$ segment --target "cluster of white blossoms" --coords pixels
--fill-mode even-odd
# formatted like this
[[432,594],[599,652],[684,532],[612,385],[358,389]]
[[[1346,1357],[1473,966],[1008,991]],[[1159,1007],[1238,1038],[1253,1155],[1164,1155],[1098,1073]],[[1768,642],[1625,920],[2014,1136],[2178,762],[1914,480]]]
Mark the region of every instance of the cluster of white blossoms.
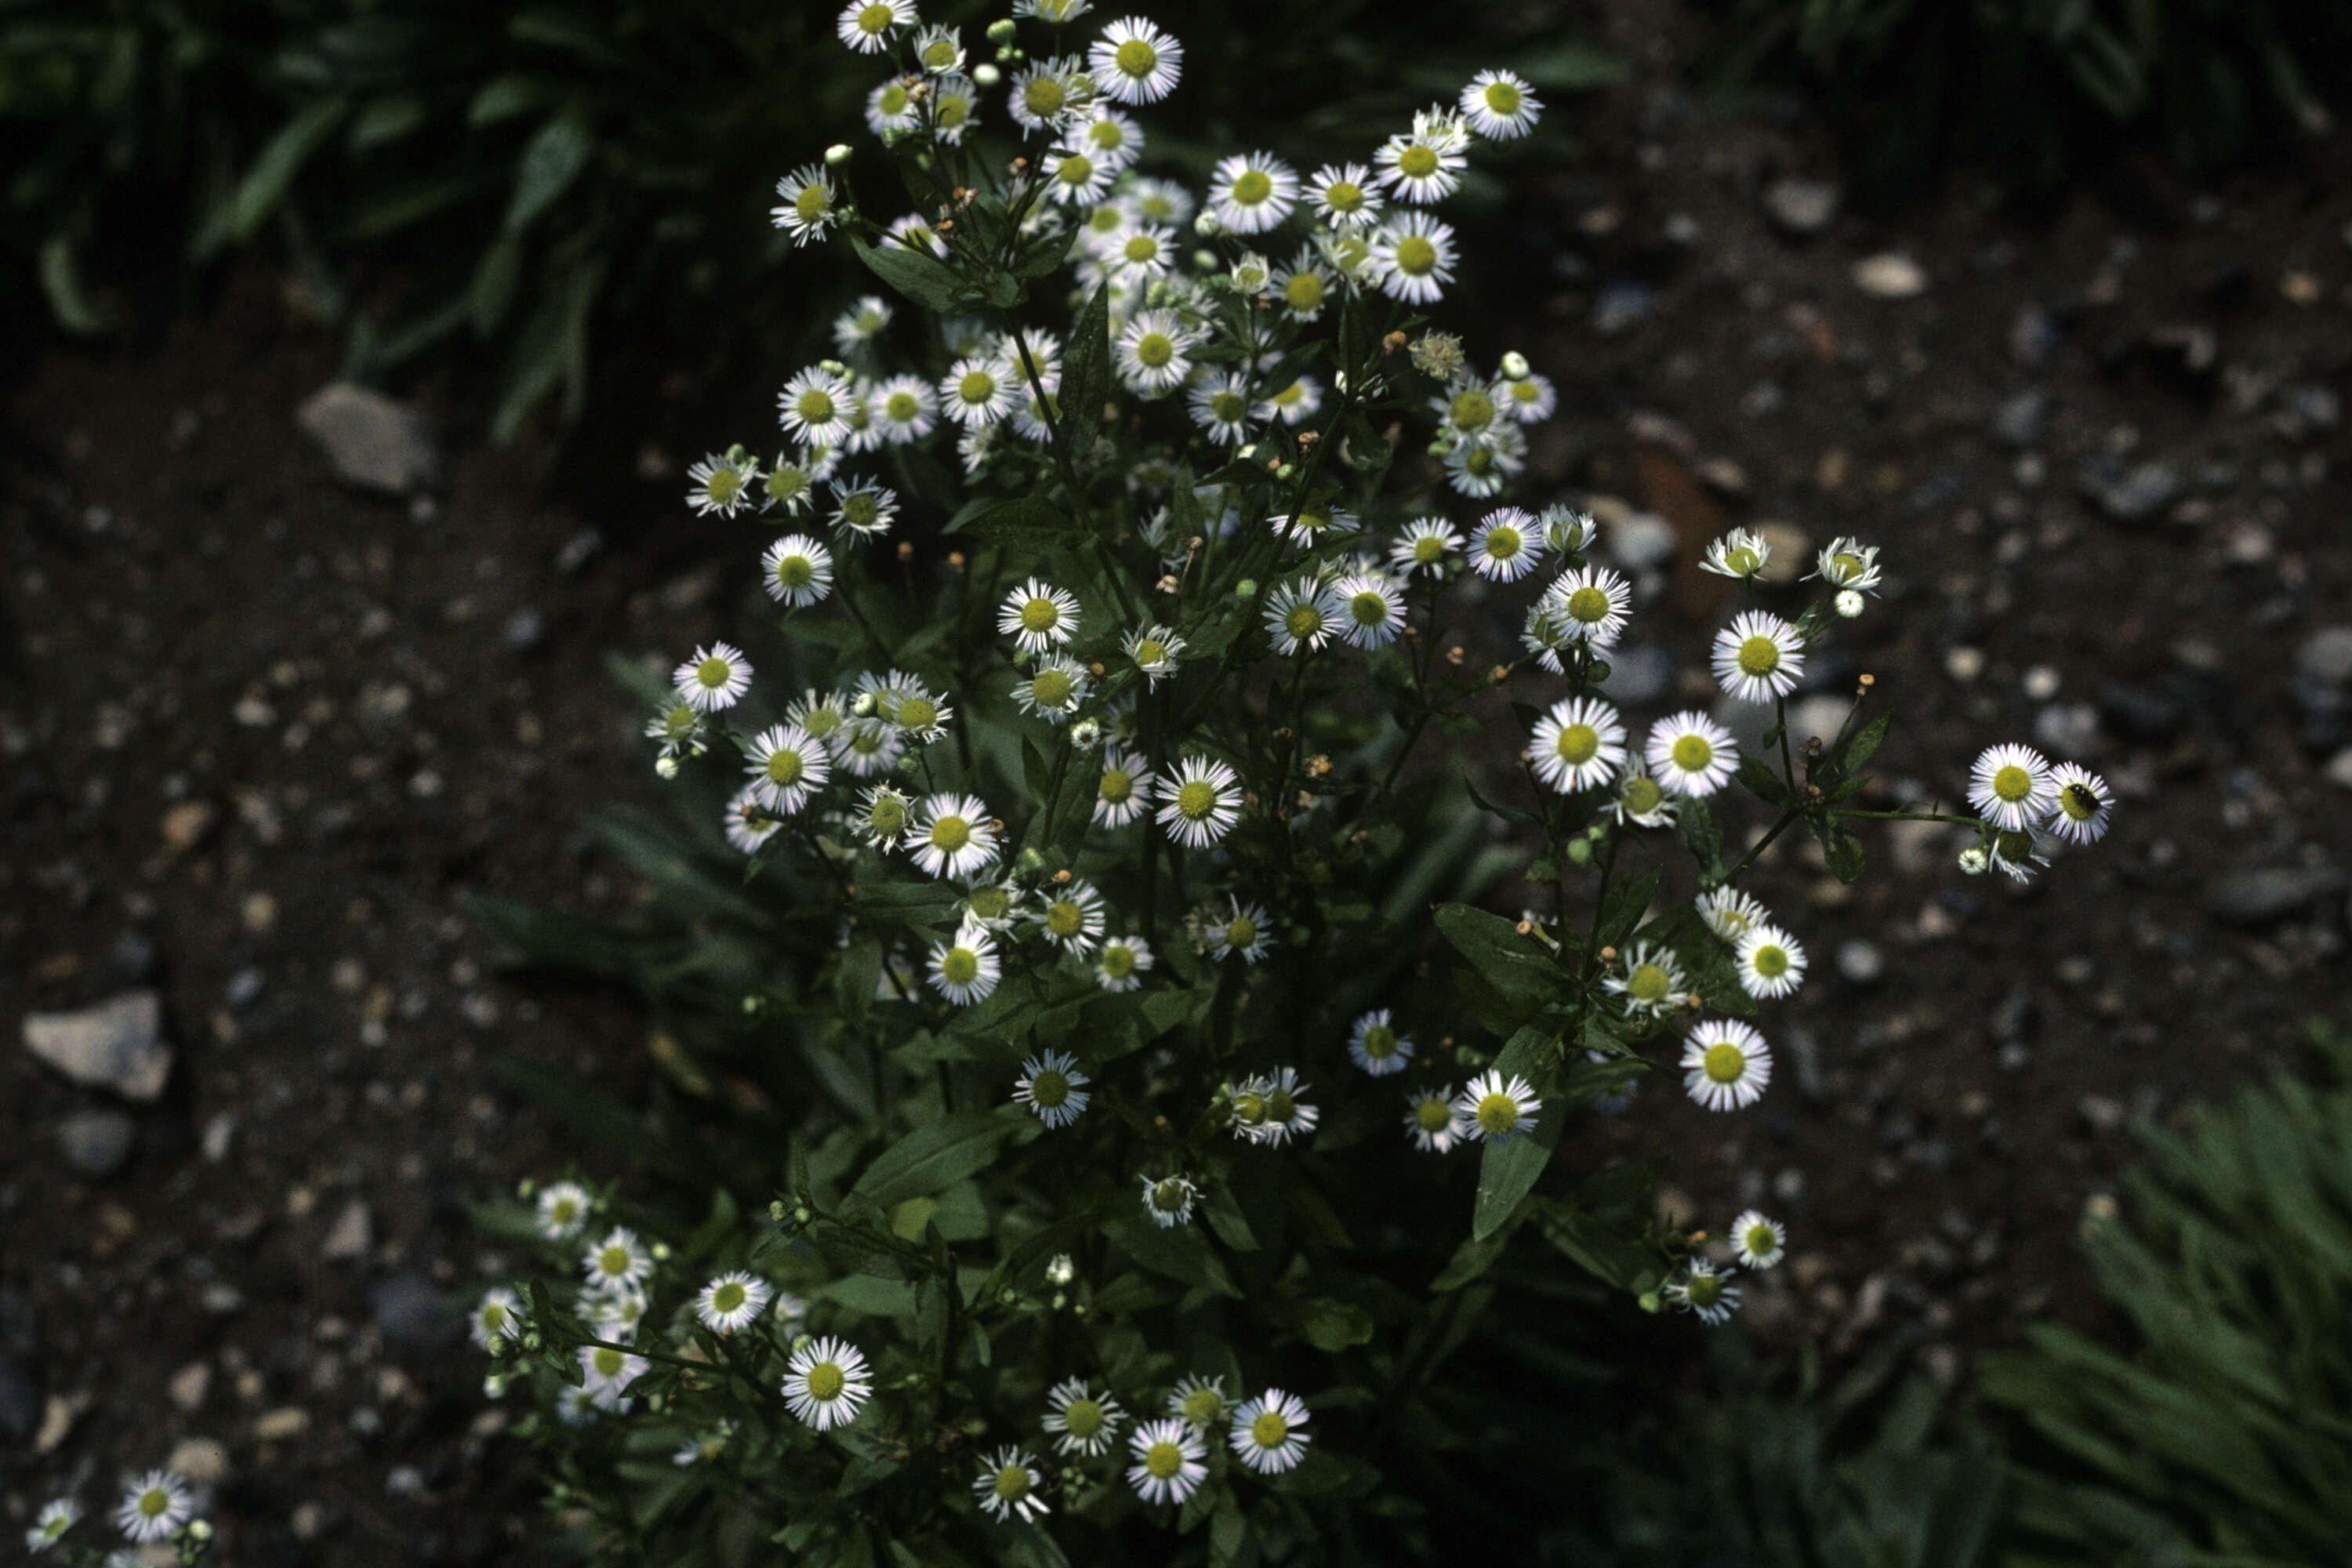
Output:
[[[110,1553],[103,1560],[107,1564],[149,1561],[137,1548],[162,1550],[164,1542],[179,1548],[175,1561],[193,1563],[207,1554],[215,1534],[209,1522],[197,1517],[197,1492],[186,1478],[173,1471],[158,1468],[139,1475],[128,1481],[112,1515],[112,1523],[131,1546]],[[52,1499],[42,1506],[23,1535],[27,1555],[40,1555],[61,1546],[84,1518],[82,1508],[70,1495]],[[87,1545],[65,1545],[68,1556],[78,1551],[86,1555],[73,1560],[99,1562]]]

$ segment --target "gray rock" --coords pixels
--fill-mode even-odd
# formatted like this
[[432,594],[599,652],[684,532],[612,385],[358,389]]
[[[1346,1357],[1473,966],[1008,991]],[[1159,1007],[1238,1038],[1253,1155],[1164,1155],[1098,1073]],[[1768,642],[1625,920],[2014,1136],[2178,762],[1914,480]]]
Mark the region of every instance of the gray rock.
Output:
[[225,999],[231,1008],[241,1012],[248,1008],[259,999],[266,986],[266,977],[260,968],[249,966],[233,975],[225,988]]
[[1835,182],[1806,179],[1791,176],[1776,181],[1763,192],[1763,203],[1769,217],[1780,227],[1794,235],[1812,235],[1828,226],[1835,217],[1842,203],[1842,189]]
[[534,649],[543,641],[545,633],[545,617],[537,607],[527,606],[515,611],[505,623],[502,633],[502,641],[509,650],[517,653],[526,653]]
[[328,1261],[352,1261],[364,1259],[373,1243],[373,1226],[371,1210],[363,1199],[352,1198],[344,1206],[320,1245],[320,1257]]
[[2038,745],[2062,758],[2086,758],[2095,754],[2100,738],[2099,712],[2095,705],[2085,703],[2054,703],[2041,710],[2034,718],[2033,735]]
[[2297,656],[2298,671],[2332,686],[2341,687],[2352,682],[2352,626],[2332,626],[2317,630],[2305,639]]
[[1654,311],[1655,295],[1646,286],[1628,280],[1617,280],[1605,285],[1595,298],[1591,321],[1593,329],[1603,337],[1618,335],[1646,321]]
[[1924,268],[1909,257],[1895,252],[1885,252],[1866,258],[1855,263],[1851,273],[1855,285],[1865,293],[1883,299],[1904,299],[1915,297],[1926,290],[1929,280]]
[[2011,447],[2021,448],[2035,445],[2042,437],[2054,400],[2050,393],[2042,389],[2029,389],[2002,401],[1990,419],[1990,429],[1995,437]]
[[1841,975],[1850,983],[1858,985],[1875,984],[1885,973],[1885,961],[1878,948],[1868,941],[1857,938],[1842,942],[1836,952],[1836,965]]
[[2085,461],[2076,475],[2081,490],[2112,518],[2125,521],[2143,521],[2160,512],[2180,494],[2183,480],[2178,466],[2162,459],[2138,464],[2126,469],[2104,454]]
[[1605,528],[1605,542],[1613,561],[1625,572],[1635,574],[1664,566],[1674,558],[1677,541],[1674,529],[1654,512],[1632,511]]
[[604,542],[599,530],[591,527],[582,529],[568,538],[554,556],[554,564],[558,572],[567,574],[577,573],[600,551]]
[[463,1321],[427,1277],[411,1272],[383,1279],[369,1292],[373,1319],[387,1345],[397,1351],[428,1355],[447,1349],[465,1334]]
[[331,383],[302,404],[296,422],[320,447],[341,479],[358,487],[402,495],[436,483],[441,465],[437,445],[427,424],[417,411],[376,391],[346,383]]
[[2037,367],[2044,363],[2056,346],[2061,333],[2060,322],[2053,312],[2040,304],[2030,302],[2021,307],[2013,319],[2008,336],[2008,346],[2012,358],[2022,366]]
[[120,1171],[129,1158],[135,1135],[135,1123],[128,1112],[107,1107],[76,1112],[59,1121],[55,1131],[61,1153],[71,1168],[87,1176],[100,1180]]
[[43,1402],[37,1373],[29,1360],[10,1356],[0,1358],[0,1440],[12,1447],[28,1442],[38,1429],[43,1411]]
[[157,954],[153,942],[143,933],[135,930],[126,930],[117,939],[110,952],[108,963],[119,979],[131,984],[144,984],[153,978],[157,963]]
[[2336,752],[2325,768],[2324,774],[2329,782],[2347,790],[2352,790],[2352,747],[2347,747]]
[[1628,707],[1642,707],[1660,701],[1673,689],[1676,670],[1675,658],[1665,649],[1654,644],[1625,644],[1611,649],[1607,657],[1611,673],[1601,684],[1601,690],[1617,704]]
[[2343,890],[2347,884],[2345,874],[2331,867],[2242,869],[2225,875],[2209,889],[2206,901],[2209,911],[2223,923],[2244,927],[2263,925],[2297,913],[2323,897]]
[[174,1052],[162,1038],[162,998],[151,989],[125,993],[79,1013],[26,1014],[22,1027],[24,1043],[34,1055],[73,1081],[89,1087],[104,1088],[133,1100],[152,1101],[161,1096],[171,1070]]
[[2286,388],[2280,394],[2280,409],[2273,421],[2281,433],[2292,439],[2334,429],[2340,420],[2340,399],[2331,388],[2317,384],[2300,384]]

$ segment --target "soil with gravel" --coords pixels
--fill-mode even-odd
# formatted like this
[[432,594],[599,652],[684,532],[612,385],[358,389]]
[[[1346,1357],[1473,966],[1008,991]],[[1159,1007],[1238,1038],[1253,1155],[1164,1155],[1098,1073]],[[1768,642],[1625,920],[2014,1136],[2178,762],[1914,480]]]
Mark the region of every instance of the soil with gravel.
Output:
[[[1591,500],[1642,601],[1613,681],[1636,718],[1712,700],[1704,646],[1734,601],[1695,561],[1722,527],[1758,527],[1789,563],[1848,532],[1884,546],[1887,582],[1791,706],[1799,736],[1842,710],[1861,673],[1899,717],[1870,805],[1958,797],[1979,749],[2022,740],[2099,768],[2119,796],[2115,832],[2024,886],[1959,874],[1948,829],[1872,824],[1869,875],[1847,889],[1800,843],[1769,852],[1755,888],[1804,941],[1812,965],[1798,1001],[1765,1005],[1777,1076],[1759,1111],[1714,1118],[1659,1080],[1623,1116],[1580,1121],[1562,1157],[1581,1163],[1672,1150],[1666,1204],[1706,1226],[1759,1205],[1791,1228],[1789,1265],[1750,1285],[1747,1321],[1767,1342],[1849,1355],[1889,1331],[1916,1333],[1948,1380],[2030,1320],[2092,1315],[2073,1237],[2132,1159],[2132,1125],[2238,1079],[2299,1067],[2299,1021],[2344,996],[2352,797],[2352,562],[2342,404],[2352,352],[2352,160],[2341,136],[2310,145],[2305,163],[2184,188],[2141,165],[2128,204],[2084,193],[2046,216],[1989,211],[1957,192],[1892,221],[1840,212],[1834,162],[1812,129],[1711,110],[1675,84],[1694,41],[1675,11],[1611,6],[1601,41],[1639,64],[1633,81],[1584,102],[1581,156],[1521,190],[1486,298],[1527,302],[1472,334],[1482,359],[1517,345],[1559,384],[1563,409],[1533,454],[1537,496]],[[584,1153],[489,1069],[501,1054],[566,1067],[626,1096],[646,1068],[644,1022],[622,998],[496,980],[465,900],[485,892],[593,911],[625,907],[631,885],[582,832],[593,806],[653,795],[635,711],[603,659],[669,654],[725,626],[740,535],[678,526],[677,459],[700,427],[674,399],[606,405],[598,431],[652,431],[656,443],[451,445],[437,481],[393,496],[340,483],[294,413],[331,375],[336,352],[272,278],[250,272],[157,342],[104,352],[53,344],[17,374],[0,489],[0,1450],[9,1524],[68,1484],[94,1502],[129,1468],[171,1462],[207,1481],[235,1562],[472,1563],[523,1558],[541,1533],[527,1452],[484,1401],[455,1304],[502,1265],[466,1203]],[[19,1020],[146,989],[160,995],[172,1070],[152,1102],[72,1084],[17,1043]]]

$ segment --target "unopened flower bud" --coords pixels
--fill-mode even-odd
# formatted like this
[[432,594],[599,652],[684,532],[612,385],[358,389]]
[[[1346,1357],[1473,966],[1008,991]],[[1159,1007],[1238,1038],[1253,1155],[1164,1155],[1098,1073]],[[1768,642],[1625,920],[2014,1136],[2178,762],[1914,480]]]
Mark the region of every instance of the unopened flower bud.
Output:
[[663,756],[656,759],[655,766],[657,776],[667,781],[676,779],[679,771],[679,762],[675,756]]
[[1101,734],[1101,727],[1097,721],[1090,718],[1079,721],[1072,726],[1071,736],[1073,745],[1081,750],[1089,750],[1098,743]]
[[1842,617],[1850,619],[1859,617],[1865,606],[1865,600],[1863,594],[1853,589],[1843,589],[1836,595],[1833,603],[1836,613]]
[[1194,217],[1193,226],[1195,233],[1203,237],[1213,237],[1223,232],[1223,225],[1213,211],[1203,211]]
[[1256,595],[1259,590],[1259,584],[1256,580],[1245,578],[1236,585],[1234,592],[1237,598],[1245,601],[1252,599]]
[[986,29],[986,37],[990,42],[1000,46],[1009,44],[1017,35],[1017,24],[1010,18],[1002,18],[991,23]]
[[1958,869],[1964,874],[1973,876],[1984,873],[1990,867],[1990,857],[1982,847],[1971,847],[1961,851],[1958,858]]
[[824,163],[830,167],[839,167],[846,164],[853,155],[853,150],[848,144],[835,143],[826,148],[824,156]]
[[1517,382],[1526,380],[1531,373],[1529,363],[1522,353],[1513,351],[1503,354],[1500,363],[1502,375],[1509,381]]
[[974,84],[982,89],[992,89],[1003,80],[1001,69],[991,62],[981,62],[974,65],[970,73]]
[[1590,841],[1581,837],[1568,842],[1566,852],[1570,861],[1580,866],[1589,865],[1592,858],[1592,848]]

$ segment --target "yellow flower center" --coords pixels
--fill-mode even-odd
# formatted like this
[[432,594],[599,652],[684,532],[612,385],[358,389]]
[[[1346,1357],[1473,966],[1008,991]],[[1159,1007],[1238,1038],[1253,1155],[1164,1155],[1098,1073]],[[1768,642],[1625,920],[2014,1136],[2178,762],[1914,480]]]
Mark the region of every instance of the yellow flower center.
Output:
[[1272,194],[1273,183],[1269,175],[1260,170],[1247,169],[1233,181],[1229,192],[1232,201],[1245,206],[1253,206],[1266,201]]
[[1637,776],[1628,781],[1619,798],[1626,811],[1634,816],[1646,815],[1657,809],[1663,800],[1663,793],[1654,781],[1645,776]]
[[1832,558],[1832,564],[1836,581],[1843,584],[1858,578],[1865,574],[1865,564],[1861,557],[1852,552],[1839,552]]
[[1415,235],[1407,237],[1396,245],[1394,255],[1395,266],[1399,271],[1416,277],[1425,276],[1433,271],[1437,261],[1437,251],[1433,242],[1426,237]]
[[906,424],[913,422],[920,414],[920,401],[911,393],[901,391],[893,394],[885,401],[886,417],[896,423]]
[[835,401],[830,395],[820,389],[810,389],[803,393],[796,401],[795,409],[803,421],[811,425],[822,426],[832,421],[835,416]]
[[1663,1000],[1668,994],[1670,977],[1663,966],[1654,963],[1644,963],[1636,967],[1628,977],[1627,984],[1628,994],[1637,1001],[1654,1003]]
[[880,520],[880,507],[878,500],[871,494],[861,491],[854,491],[841,498],[840,515],[844,526],[861,531],[875,526]]
[[1355,214],[1365,205],[1365,193],[1354,182],[1338,181],[1327,187],[1324,193],[1324,200],[1327,206],[1334,212],[1344,214]]
[[1414,1114],[1417,1125],[1425,1132],[1433,1134],[1445,1129],[1452,1121],[1452,1108],[1446,1101],[1433,1098],[1422,1100],[1415,1108]]
[[972,950],[963,947],[957,947],[950,950],[943,957],[940,963],[941,978],[954,984],[968,984],[977,978],[980,969],[979,959]]
[[1759,975],[1768,979],[1776,978],[1785,973],[1790,966],[1789,956],[1785,950],[1776,945],[1767,945],[1757,948],[1752,959],[1753,967]]
[[1139,38],[1131,38],[1118,45],[1114,54],[1114,62],[1117,69],[1125,76],[1139,79],[1149,77],[1156,68],[1158,61],[1157,52],[1151,45]]
[[1012,1464],[999,1468],[995,1474],[992,1484],[994,1495],[999,1499],[1009,1503],[1017,1502],[1028,1496],[1032,1485],[1029,1472],[1024,1465]]
[[2095,816],[2100,804],[2097,795],[2086,785],[2079,782],[2070,782],[2060,790],[2058,799],[2059,806],[2070,819],[2079,822],[2090,820]]
[[868,812],[868,824],[875,832],[887,837],[894,837],[907,826],[908,813],[905,805],[895,796],[884,795],[876,799]]
[[827,190],[821,184],[812,184],[803,187],[793,200],[794,216],[804,224],[818,222],[831,211],[832,200]]
[[1084,926],[1084,911],[1076,902],[1066,900],[1055,903],[1049,908],[1045,922],[1049,931],[1055,936],[1065,939],[1077,935]]
[[813,582],[814,574],[814,564],[806,555],[794,554],[780,558],[774,572],[781,585],[794,589],[806,587]]
[[1227,922],[1224,928],[1224,937],[1229,947],[1238,950],[1247,950],[1255,944],[1259,933],[1255,921],[1245,916],[1239,916]]
[[1106,1423],[1101,1405],[1091,1399],[1082,1398],[1071,1401],[1065,1408],[1063,1417],[1066,1428],[1072,1436],[1083,1438],[1091,1437],[1100,1433]]
[[730,1280],[720,1284],[713,1293],[711,1305],[715,1313],[730,1314],[741,1308],[747,1298],[746,1289],[739,1282]]
[[696,679],[703,688],[714,689],[725,686],[732,674],[732,667],[729,660],[715,657],[705,658],[696,668]]
[[824,1362],[812,1368],[806,1375],[804,1382],[809,1397],[820,1403],[828,1403],[841,1396],[846,1385],[846,1376],[839,1365],[832,1362]]
[[1150,262],[1159,255],[1160,244],[1153,236],[1140,234],[1129,237],[1123,247],[1124,257],[1131,263]]
[[921,56],[922,62],[927,68],[936,70],[944,69],[955,63],[956,47],[951,39],[940,38],[934,40],[926,46]]
[[1386,599],[1378,593],[1367,590],[1354,595],[1349,603],[1349,614],[1355,624],[1367,628],[1382,625],[1388,617],[1388,605]]
[[1362,1047],[1366,1055],[1376,1060],[1384,1060],[1395,1054],[1398,1043],[1398,1037],[1394,1029],[1387,1025],[1374,1025],[1365,1031],[1362,1042]]
[[1033,633],[1049,630],[1057,626],[1060,612],[1053,600],[1043,595],[1028,598],[1023,605],[1019,617],[1022,628]]
[[1217,803],[1217,792],[1213,784],[1202,779],[1186,782],[1178,791],[1175,803],[1180,815],[1189,819],[1197,821],[1206,817],[1213,812]]
[[1520,108],[1522,97],[1518,89],[1507,83],[1495,82],[1484,89],[1483,97],[1486,107],[1494,113],[1507,118],[1515,115]]
[[1509,1093],[1489,1093],[1481,1099],[1476,1108],[1475,1117],[1482,1130],[1490,1137],[1509,1131],[1520,1119],[1521,1113],[1517,1100]]
[[976,370],[966,373],[958,382],[958,395],[961,400],[969,405],[982,405],[990,401],[995,394],[997,385],[995,378],[985,372]]
[[929,839],[933,847],[950,853],[962,849],[970,843],[972,836],[971,823],[962,816],[950,814],[937,818],[930,826]]
[[608,1377],[616,1374],[623,1365],[624,1352],[606,1347],[598,1347],[593,1351],[593,1363],[595,1371],[601,1375]]
[[1112,944],[1105,948],[1101,956],[1100,966],[1105,974],[1115,979],[1124,979],[1134,972],[1137,961],[1134,952],[1124,944]]
[[883,88],[877,101],[881,112],[887,117],[895,117],[904,112],[909,100],[908,91],[902,84],[894,82]]
[[1600,746],[1600,738],[1597,731],[1592,725],[1575,723],[1562,727],[1555,746],[1556,755],[1561,760],[1572,765],[1580,765],[1590,761],[1596,755]]
[[1497,526],[1487,532],[1484,546],[1486,554],[1492,560],[1507,562],[1516,558],[1523,550],[1524,539],[1517,530],[1506,526]]
[[1442,558],[1446,548],[1442,535],[1424,535],[1415,539],[1412,549],[1412,556],[1416,565],[1433,565]]
[[1285,302],[1292,310],[1302,314],[1319,310],[1326,296],[1326,287],[1321,278],[1311,270],[1294,273],[1284,287]]
[[1735,1083],[1744,1075],[1747,1060],[1744,1051],[1738,1046],[1727,1041],[1719,1041],[1706,1047],[1703,1059],[1703,1070],[1706,1078],[1717,1084],[1729,1085]]
[[602,1251],[599,1261],[601,1272],[615,1277],[628,1272],[632,1258],[627,1249],[618,1247],[608,1247]]
[[765,773],[770,782],[782,785],[790,785],[799,782],[804,772],[804,763],[798,752],[780,751],[770,755],[766,762]]
[[1039,77],[1029,81],[1024,88],[1023,98],[1024,106],[1035,118],[1045,119],[1059,113],[1066,104],[1066,93],[1062,84],[1051,77]]
[[1576,589],[1568,596],[1567,608],[1571,617],[1584,625],[1595,625],[1606,619],[1611,611],[1611,601],[1606,592],[1597,586],[1586,585]]
[[1780,661],[1780,649],[1776,640],[1768,636],[1753,636],[1740,643],[1737,657],[1738,666],[1742,672],[1752,677],[1762,677],[1769,674],[1777,668]]
[[1135,653],[1135,658],[1139,665],[1148,668],[1163,664],[1168,657],[1165,645],[1155,639],[1147,638],[1139,642]]
[[1687,734],[1675,741],[1670,754],[1675,764],[1685,773],[1704,772],[1710,764],[1714,755],[1711,744],[1705,737],[1695,734]]
[[1288,1426],[1286,1418],[1276,1411],[1267,1410],[1254,1420],[1250,1429],[1252,1438],[1258,1446],[1269,1449],[1278,1447],[1284,1444],[1288,1435]]
[[1132,798],[1134,788],[1131,775],[1125,770],[1113,768],[1104,770],[1099,788],[1100,799],[1114,805],[1122,804]]
[[902,727],[911,730],[926,730],[937,722],[938,711],[936,705],[926,698],[910,697],[902,700],[898,707],[898,721]]
[[1058,1108],[1067,1100],[1071,1092],[1071,1086],[1066,1075],[1058,1071],[1049,1069],[1034,1074],[1030,1086],[1031,1097],[1037,1106],[1046,1109]]
[[1154,331],[1143,334],[1139,340],[1134,350],[1137,360],[1144,365],[1155,369],[1166,366],[1174,358],[1175,349],[1172,340],[1164,333]]
[[1144,1460],[1144,1467],[1152,1478],[1164,1480],[1176,1477],[1183,1463],[1181,1450],[1176,1444],[1165,1441],[1150,1445]]
[[1437,172],[1440,165],[1439,157],[1435,151],[1424,145],[1413,144],[1404,149],[1398,159],[1397,166],[1401,174],[1411,179],[1424,179]]
[[1459,393],[1453,398],[1448,410],[1449,422],[1466,432],[1483,428],[1491,423],[1496,412],[1491,397],[1485,392],[1473,388]]
[[893,9],[889,5],[876,3],[861,7],[856,19],[856,26],[862,32],[870,36],[878,36],[887,31],[895,20]]
[[1199,1388],[1186,1395],[1181,1405],[1181,1416],[1192,1425],[1204,1426],[1215,1421],[1223,1409],[1223,1397],[1214,1388]]
[[171,1500],[169,1493],[161,1488],[151,1488],[141,1494],[136,1507],[142,1518],[152,1520],[162,1517],[169,1510]]
[[1311,604],[1301,604],[1293,606],[1284,616],[1285,630],[1295,639],[1304,640],[1320,631],[1323,626],[1322,611]]
[[2002,767],[1994,773],[1991,790],[1999,799],[2010,803],[2021,802],[2030,796],[2032,787],[2032,779],[2027,769],[2013,763]]
[[1033,699],[1041,707],[1057,709],[1069,705],[1074,694],[1074,685],[1070,675],[1059,669],[1046,669],[1034,678],[1031,689]]
[[1072,154],[1060,161],[1055,169],[1055,178],[1066,185],[1082,188],[1093,179],[1095,166],[1092,161],[1081,154]]

